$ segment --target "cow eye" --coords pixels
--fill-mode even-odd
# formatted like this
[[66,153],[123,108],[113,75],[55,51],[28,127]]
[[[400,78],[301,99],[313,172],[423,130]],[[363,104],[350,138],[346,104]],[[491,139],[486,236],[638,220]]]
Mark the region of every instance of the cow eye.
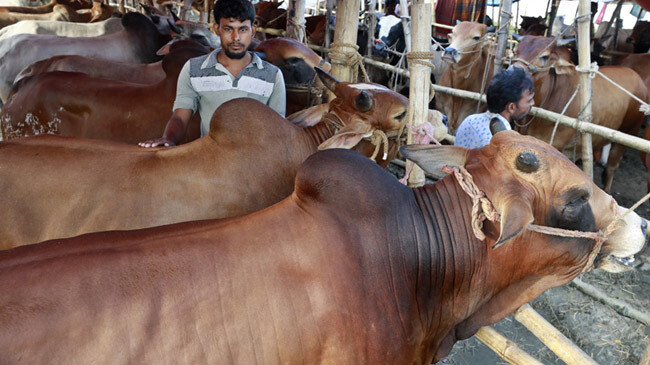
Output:
[[540,57],[540,60],[545,63],[548,61],[549,57],[549,55],[545,55],[545,56]]
[[589,194],[585,192],[579,196],[573,199],[566,203],[562,211],[562,216],[569,221],[573,221],[578,219],[582,213],[584,208],[588,203],[589,198]]
[[476,41],[478,41],[480,38],[480,36],[475,36],[472,38]]
[[404,118],[406,116],[407,112],[405,110],[404,112],[394,117],[396,120],[400,120]]

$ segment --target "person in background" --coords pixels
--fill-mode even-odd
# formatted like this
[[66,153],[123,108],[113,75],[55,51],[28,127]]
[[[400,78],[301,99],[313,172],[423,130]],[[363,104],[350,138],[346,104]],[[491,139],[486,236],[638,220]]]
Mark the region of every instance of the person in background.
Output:
[[534,84],[524,69],[517,67],[511,67],[494,76],[489,85],[486,93],[488,110],[483,113],[470,115],[462,122],[457,130],[455,138],[455,145],[471,149],[478,148],[488,145],[494,133],[503,130],[511,130],[514,122],[525,119],[534,104]]
[[237,98],[246,97],[255,99],[267,105],[284,117],[286,106],[286,98],[284,81],[281,71],[275,66],[263,60],[247,50],[255,33],[255,9],[249,0],[217,0],[213,12],[215,22],[212,29],[221,38],[221,48],[206,55],[191,59],[185,64],[179,75],[175,102],[173,106],[173,113],[161,138],[138,143],[142,147],[175,146],[184,139],[188,124],[193,114],[198,111],[201,118],[201,136],[205,136],[209,131],[211,118],[215,110],[224,102]]

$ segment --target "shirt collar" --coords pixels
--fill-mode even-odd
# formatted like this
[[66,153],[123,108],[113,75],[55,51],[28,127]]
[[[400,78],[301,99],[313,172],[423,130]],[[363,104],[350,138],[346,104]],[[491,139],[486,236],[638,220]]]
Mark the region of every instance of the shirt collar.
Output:
[[498,113],[494,113],[487,111],[486,110],[486,114],[490,120],[494,118],[495,117],[499,118],[502,121],[508,125],[510,125],[510,121],[509,121],[500,114]]
[[[214,67],[219,63],[217,59],[217,54],[222,49],[218,48],[211,52],[201,65],[201,69],[204,69]],[[255,65],[259,69],[263,69],[263,61],[258,55],[253,52],[249,52],[253,56],[251,64]],[[250,64],[246,66],[247,68]]]

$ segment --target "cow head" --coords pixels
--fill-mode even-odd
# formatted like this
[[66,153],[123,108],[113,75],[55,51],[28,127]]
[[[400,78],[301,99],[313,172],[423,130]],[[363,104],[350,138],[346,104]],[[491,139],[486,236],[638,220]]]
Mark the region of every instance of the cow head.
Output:
[[468,63],[476,57],[476,53],[480,52],[485,45],[486,39],[487,25],[473,22],[459,22],[453,29],[452,33],[448,34],[450,44],[445,50],[442,58],[447,62],[458,65]]
[[634,44],[634,53],[644,53],[648,52],[650,45],[650,22],[646,21],[639,21],[633,29],[632,33],[625,42]]
[[[486,237],[482,242],[470,239],[465,249],[475,263],[470,270],[476,272],[470,280],[479,284],[467,288],[470,294],[466,314],[459,317],[454,327],[439,349],[436,358],[447,355],[454,341],[468,338],[483,326],[498,322],[517,308],[538,296],[545,290],[567,283],[587,268],[594,258],[593,267],[615,272],[628,269],[626,258],[641,251],[645,243],[646,224],[639,216],[631,212],[600,247],[591,238],[565,237],[534,231],[533,225],[584,232],[596,232],[607,229],[622,211],[610,196],[600,189],[578,168],[561,153],[548,144],[529,136],[522,136],[512,130],[497,133],[488,145],[479,149],[469,150],[454,146],[415,145],[402,148],[403,153],[428,172],[438,171],[442,165],[463,166],[470,173],[476,185],[495,207],[501,217],[496,224],[484,222],[483,231]],[[437,183],[446,190],[455,186],[459,194],[464,194],[455,177],[449,176]],[[471,213],[471,203],[467,201],[467,207],[455,206],[446,209],[461,209]],[[458,247],[453,256],[463,257]],[[459,228],[454,234],[462,234]]]
[[531,75],[532,80],[536,83],[547,76],[551,70],[559,75],[576,73],[575,66],[571,61],[571,51],[564,46],[575,40],[562,40],[555,42],[555,38],[536,36],[517,37],[519,42],[515,49],[516,58],[513,63],[514,66],[526,68]]
[[[360,152],[370,156],[376,146],[362,139],[372,136],[375,131],[390,132],[398,132],[404,127],[409,103],[407,98],[381,85],[369,83],[360,83],[340,82],[320,68],[316,68],[318,75],[329,90],[335,94],[336,98],[329,103],[329,112],[340,118],[344,126],[337,131],[335,135],[320,145],[318,149],[339,148],[354,148]],[[398,151],[394,143],[387,154],[394,157]],[[388,157],[378,160],[379,164],[385,166],[392,158]]]
[[[470,150],[453,146],[408,146],[402,150],[408,159],[412,159],[427,172],[439,174],[442,165],[464,166],[473,177],[479,189],[485,193],[500,215],[500,222],[493,227],[488,224],[484,230],[487,246],[496,260],[511,260],[500,256],[499,250],[507,251],[511,259],[516,258],[517,265],[524,265],[537,274],[560,275],[566,283],[587,267],[589,255],[597,247],[593,239],[557,236],[531,230],[528,224],[582,232],[593,232],[604,231],[616,217],[620,216],[626,211],[560,152],[544,142],[532,137],[520,135],[513,131],[504,131],[495,135],[488,146],[478,149]],[[630,257],[641,251],[645,243],[646,223],[635,212],[630,212],[616,230],[609,236],[597,253],[593,267],[615,272],[629,270]],[[501,261],[498,265],[508,265]]]

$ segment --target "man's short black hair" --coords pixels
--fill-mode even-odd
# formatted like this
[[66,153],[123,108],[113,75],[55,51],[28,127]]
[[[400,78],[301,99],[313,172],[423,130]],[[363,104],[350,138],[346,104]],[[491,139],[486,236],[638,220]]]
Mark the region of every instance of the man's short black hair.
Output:
[[250,0],[218,0],[215,4],[213,12],[215,23],[219,24],[221,18],[225,18],[227,19],[234,18],[242,22],[249,19],[253,25],[255,21],[255,10]]
[[531,79],[524,69],[519,67],[510,67],[494,76],[489,85],[486,94],[488,110],[493,113],[501,113],[506,107],[511,102],[517,103],[521,98],[525,90],[529,90],[531,93],[534,92],[534,85]]

